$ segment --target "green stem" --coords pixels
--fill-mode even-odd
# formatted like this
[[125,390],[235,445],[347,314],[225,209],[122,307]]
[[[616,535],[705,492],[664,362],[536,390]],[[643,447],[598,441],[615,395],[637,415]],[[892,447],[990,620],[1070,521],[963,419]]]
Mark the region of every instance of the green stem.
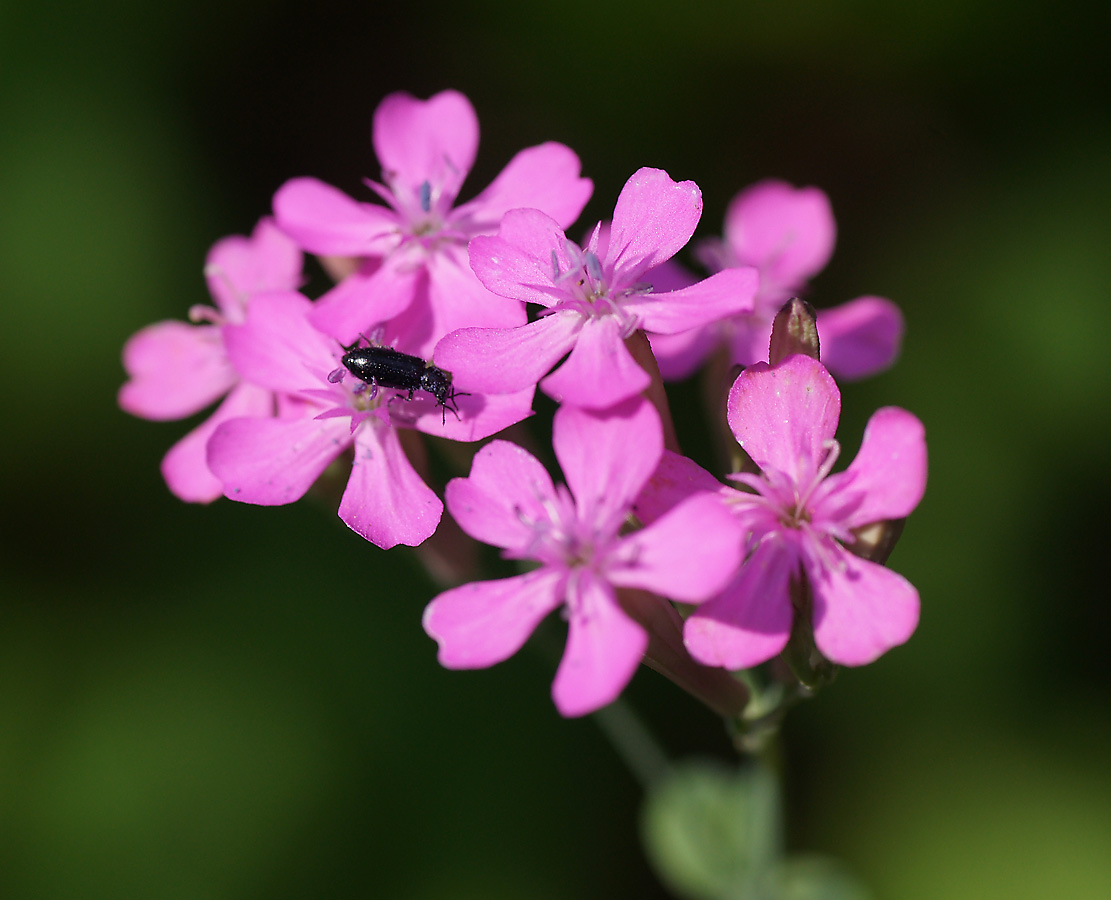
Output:
[[642,787],[646,788],[668,774],[671,768],[671,763],[662,747],[634,712],[628,703],[620,698],[594,713],[593,717],[618,754]]

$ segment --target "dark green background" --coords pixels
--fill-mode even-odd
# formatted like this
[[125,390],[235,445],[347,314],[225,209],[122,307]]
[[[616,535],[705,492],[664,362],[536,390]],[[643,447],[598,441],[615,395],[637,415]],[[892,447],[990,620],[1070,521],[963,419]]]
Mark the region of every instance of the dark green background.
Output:
[[[531,650],[487,673],[442,672],[418,619],[434,589],[406,551],[380,552],[351,534],[324,505],[185,507],[163,488],[157,462],[186,425],[137,422],[115,408],[120,345],[137,328],[207,300],[200,267],[209,244],[225,234],[248,231],[285,178],[311,173],[351,191],[378,170],[369,143],[370,113],[386,92],[461,89],[475,102],[483,130],[478,162],[463,196],[474,194],[518,148],[552,138],[572,145],[597,187],[584,220],[608,216],[623,181],[642,164],[699,182],[706,201],[701,237],[718,233],[726,203],[739,188],[768,175],[827,189],[840,225],[837,253],[811,294],[818,307],[875,292],[899,301],[910,326],[901,363],[889,373],[846,389],[842,436],[849,454],[874,407],[901,404],[925,420],[931,451],[930,487],[891,562],[921,589],[924,618],[912,642],[864,670],[845,672],[826,694],[793,715],[787,732],[791,847],[841,854],[884,898],[1103,898],[1111,895],[1107,547],[1111,258],[1111,109],[1105,84],[1108,17],[1085,6],[1044,0],[761,4],[560,2],[526,11],[504,0],[459,4],[264,3],[258,0],[108,3],[0,6],[0,338],[4,417],[0,507],[0,898],[643,898],[664,896],[636,847],[637,787],[591,721],[561,721],[547,698],[553,663]],[[673,752],[727,752],[719,723],[655,674],[640,673],[629,696]]]

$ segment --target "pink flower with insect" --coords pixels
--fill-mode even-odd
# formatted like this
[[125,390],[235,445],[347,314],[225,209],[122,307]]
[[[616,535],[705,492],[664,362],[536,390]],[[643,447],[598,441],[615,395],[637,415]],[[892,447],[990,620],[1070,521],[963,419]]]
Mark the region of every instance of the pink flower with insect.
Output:
[[897,573],[850,552],[871,526],[906,517],[918,504],[925,489],[927,461],[923,424],[909,412],[895,407],[882,408],[870,418],[858,456],[845,471],[830,474],[840,451],[834,435],[840,414],[840,391],[823,365],[807,356],[794,354],[773,367],[761,362],[740,373],[728,397],[728,420],[735,437],[761,471],[729,476],[748,490],[722,486],[712,476],[682,456],[667,454],[636,510],[647,522],[690,494],[721,497],[747,532],[746,560],[732,582],[718,595],[699,606],[686,621],[683,638],[694,659],[733,670],[749,668],[774,657],[786,647],[797,613],[791,596],[811,597],[814,641],[825,658],[844,665],[864,665],[910,637],[919,618],[919,595],[913,586]]
[[661,169],[642,168],[629,179],[620,194],[608,232],[597,225],[583,249],[566,237],[560,224],[539,210],[521,209],[507,212],[496,237],[477,237],[470,244],[471,265],[484,286],[502,297],[545,307],[537,321],[511,328],[468,327],[449,335],[436,346],[436,363],[454,371],[460,386],[479,391],[510,392],[535,384],[570,350],[569,359],[540,384],[556,400],[587,408],[605,409],[646,389],[650,376],[637,365],[622,341],[638,329],[667,334],[685,331],[727,316],[751,311],[759,277],[753,268],[732,268],[686,288],[657,294],[641,279],[647,271],[669,259],[690,240],[702,212],[701,193],[693,181],[675,182]]
[[422,391],[409,400],[410,391],[378,387],[363,382],[343,370],[344,348],[315,329],[308,320],[313,303],[298,293],[277,293],[255,298],[242,325],[226,329],[228,356],[240,372],[279,395],[279,415],[274,418],[241,417],[222,422],[207,444],[207,461],[229,498],[258,505],[281,505],[300,499],[332,461],[351,448],[351,473],[339,507],[339,516],[349,527],[379,547],[417,546],[434,533],[442,516],[442,503],[414,469],[402,446],[398,429],[408,428],[467,442],[483,438],[531,414],[532,391],[490,398],[475,394],[452,397],[452,412],[448,415],[434,397]]
[[485,190],[468,202],[455,206],[458,193],[474,161],[478,142],[478,119],[468,99],[456,91],[444,91],[424,101],[402,92],[387,96],[374,113],[373,144],[382,168],[382,183],[367,183],[387,205],[360,202],[313,178],[297,178],[286,183],[274,197],[274,213],[280,227],[310,253],[362,259],[359,269],[322,297],[310,318],[316,327],[348,345],[380,323],[396,320],[394,327],[414,355],[429,357],[436,342],[447,332],[466,325],[513,325],[524,321],[523,309],[492,302],[467,262],[467,243],[474,235],[493,234],[507,209],[524,206],[542,208],[563,225],[575,221],[592,192],[592,181],[579,177],[580,160],[567,146],[549,142],[520,151]]
[[[828,196],[816,187],[796,188],[786,182],[769,179],[750,186],[732,200],[726,214],[724,240],[703,241],[697,254],[712,272],[739,266],[753,266],[760,271],[760,285],[753,310],[684,334],[652,337],[652,345],[665,379],[680,379],[691,375],[718,344],[726,343],[733,363],[746,366],[767,359],[772,320],[786,299],[805,293],[808,280],[824,268],[832,254],[837,230]],[[869,376],[890,366],[898,353],[904,328],[903,317],[895,304],[883,297],[865,296],[817,313],[822,360],[838,377],[855,379]],[[683,278],[683,272],[673,265],[649,276],[650,280],[672,284]]]
[[470,536],[504,549],[506,558],[535,561],[539,567],[513,578],[467,584],[438,595],[424,612],[424,628],[438,642],[440,663],[454,669],[485,668],[513,656],[548,612],[563,607],[568,623],[568,642],[553,685],[554,704],[565,717],[587,714],[615,700],[633,675],[648,643],[648,633],[621,608],[617,588],[640,588],[690,603],[711,596],[727,582],[740,560],[741,533],[734,519],[715,497],[696,497],[678,505],[647,528],[623,534],[632,503],[658,463],[663,448],[661,423],[653,406],[637,397],[600,414],[564,405],[554,416],[553,445],[568,486],[555,486],[544,467],[530,454],[510,442],[494,441],[476,454],[470,476],[449,482],[445,498],[452,516]]
[[242,323],[252,296],[269,291],[293,290],[300,286],[302,275],[302,254],[293,241],[277,229],[270,218],[259,221],[251,237],[232,236],[219,241],[209,252],[204,271],[216,308],[198,305],[189,311],[194,324],[177,321],[158,322],[143,329],[126,341],[122,360],[129,379],[119,391],[118,404],[132,415],[155,420],[172,420],[190,416],[228,395],[212,415],[173,446],[162,461],[162,473],[171,491],[183,501],[210,502],[223,495],[222,483],[210,473],[205,460],[205,444],[220,422],[239,416],[264,416],[272,414],[274,401],[271,391],[243,379],[229,360],[225,348],[225,327]]

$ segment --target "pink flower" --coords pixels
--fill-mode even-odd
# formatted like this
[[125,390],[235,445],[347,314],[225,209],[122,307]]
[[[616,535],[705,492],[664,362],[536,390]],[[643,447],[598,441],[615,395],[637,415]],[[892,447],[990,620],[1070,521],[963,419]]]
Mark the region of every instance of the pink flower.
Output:
[[[766,180],[746,188],[733,199],[726,214],[724,240],[703,242],[699,256],[712,272],[739,266],[754,266],[760,271],[760,287],[752,311],[686,334],[651,338],[664,378],[675,379],[690,376],[715,346],[723,342],[729,346],[731,361],[742,366],[767,360],[772,318],[788,298],[805,293],[807,281],[825,267],[833,250],[837,230],[827,195],[816,187],[796,188],[784,181]],[[831,371],[844,378],[862,378],[890,366],[898,352],[904,327],[899,308],[883,297],[863,296],[835,308],[819,311],[818,322],[822,359]],[[677,273],[665,271],[660,275],[673,283]],[[655,284],[656,272],[649,277]]]
[[532,391],[493,399],[477,395],[457,397],[458,415],[446,415],[431,396],[421,393],[408,401],[406,391],[370,387],[351,376],[335,380],[344,348],[312,327],[308,319],[312,302],[296,293],[272,294],[255,298],[242,325],[227,328],[226,337],[229,359],[247,377],[279,395],[280,415],[275,418],[242,417],[222,422],[208,442],[207,461],[229,498],[259,505],[282,505],[299,499],[333,460],[350,447],[353,451],[351,474],[339,508],[339,516],[349,527],[379,547],[420,544],[437,529],[443,505],[414,469],[399,442],[398,428],[407,427],[458,440],[479,440],[531,414]]
[[632,503],[655,468],[662,452],[662,430],[657,412],[639,397],[600,414],[564,406],[554,416],[553,447],[570,487],[554,486],[542,464],[518,445],[496,440],[477,453],[470,476],[449,482],[445,497],[452,515],[470,536],[505,549],[506,558],[535,560],[540,567],[513,578],[468,584],[439,594],[424,612],[424,628],[439,644],[439,661],[448,668],[484,668],[513,656],[544,616],[562,605],[569,623],[568,643],[553,685],[553,699],[563,716],[578,716],[595,710],[615,699],[631,678],[649,642],[646,632],[621,608],[615,588],[641,588],[688,602],[709,597],[726,583],[739,561],[740,534],[735,522],[714,497],[698,497],[681,504],[647,528],[626,535],[621,532]]
[[538,321],[512,328],[465,328],[447,336],[435,349],[436,363],[455,372],[460,387],[489,392],[511,392],[535,384],[570,350],[568,360],[540,386],[557,401],[600,410],[629,398],[648,387],[649,375],[636,364],[622,341],[638,329],[669,334],[696,328],[721,317],[751,311],[758,277],[755,269],[731,269],[684,289],[656,294],[640,279],[650,269],[669,259],[689,241],[702,212],[701,192],[692,181],[674,182],[663,170],[642,168],[629,179],[619,197],[608,234],[596,226],[584,250],[567,238],[560,224],[539,210],[521,209],[507,213],[496,237],[477,237],[470,244],[471,265],[483,284],[497,295],[546,307]]
[[563,224],[574,222],[592,192],[591,180],[579,177],[579,158],[566,146],[550,142],[522,150],[484,191],[467,203],[454,206],[460,188],[473,163],[478,143],[478,121],[470,102],[459,92],[445,91],[423,101],[401,92],[386,96],[374,114],[373,143],[382,168],[382,184],[368,183],[388,206],[358,202],[312,177],[290,180],[274,196],[274,212],[279,225],[305,249],[316,254],[363,258],[362,266],[323,297],[310,316],[314,326],[347,344],[377,325],[404,315],[407,331],[404,341],[414,354],[429,357],[436,342],[447,332],[466,325],[512,325],[525,321],[522,309],[492,302],[467,265],[466,243],[476,235],[493,233],[506,209],[523,206],[542,208]]
[[225,327],[243,322],[251,297],[262,292],[296,289],[301,283],[302,254],[293,241],[280,232],[269,218],[259,221],[251,237],[231,236],[216,243],[207,256],[205,274],[216,308],[197,306],[190,310],[190,318],[203,324],[167,321],[150,325],[130,338],[123,349],[123,363],[130,380],[119,390],[119,405],[132,415],[155,420],[171,420],[190,416],[227,394],[225,400],[209,418],[172,447],[162,462],[162,473],[171,491],[182,500],[207,503],[223,495],[222,483],[211,474],[205,462],[205,444],[220,422],[235,416],[266,416],[273,412],[272,392],[243,380],[228,359],[224,342]]
[[825,367],[807,356],[794,355],[773,368],[761,362],[745,370],[735,382],[728,399],[728,421],[739,443],[760,468],[760,473],[730,476],[752,492],[725,487],[688,460],[670,453],[657,472],[637,513],[648,522],[682,496],[713,493],[724,498],[748,533],[748,558],[731,583],[717,596],[701,605],[687,620],[683,634],[690,653],[701,662],[734,670],[752,667],[777,655],[787,645],[796,611],[792,604],[792,583],[804,579],[812,597],[814,638],[818,648],[829,661],[862,666],[909,638],[919,619],[919,597],[913,586],[890,569],[851,554],[856,532],[870,525],[907,516],[921,500],[926,480],[926,450],[923,427],[915,416],[894,406],[881,409],[870,418],[858,456],[845,472],[830,474],[840,449],[834,438],[840,410],[840,393]]

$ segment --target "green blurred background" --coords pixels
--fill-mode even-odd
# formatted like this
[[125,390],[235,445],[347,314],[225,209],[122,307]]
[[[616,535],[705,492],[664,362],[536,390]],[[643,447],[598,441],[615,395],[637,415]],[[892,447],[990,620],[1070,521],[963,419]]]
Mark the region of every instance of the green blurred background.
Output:
[[[791,848],[840,854],[884,898],[1111,897],[1111,741],[1105,510],[1108,504],[1111,140],[1104,8],[1043,0],[937,0],[927,5],[854,0],[784,4],[565,2],[525,8],[505,0],[412,6],[319,2],[106,0],[98,4],[0,5],[0,352],[5,420],[0,488],[0,898],[665,898],[636,844],[638,788],[592,721],[561,721],[547,698],[553,663],[532,651],[488,672],[444,673],[418,621],[433,587],[407,551],[379,552],[348,531],[324,505],[187,507],[169,496],[158,475],[159,458],[187,425],[137,422],[116,409],[120,345],[134,330],[208,300],[200,270],[207,247],[224,234],[248,232],[284,179],[310,173],[353,192],[378,171],[369,143],[370,112],[387,92],[461,89],[475,102],[483,130],[478,163],[463,196],[483,187],[517,149],[550,138],[571,144],[597,188],[583,221],[608,215],[624,179],[642,164],[698,181],[706,198],[701,237],[718,233],[727,200],[743,186],[770,175],[826,189],[840,225],[837,253],[811,293],[818,307],[874,292],[900,302],[910,325],[902,359],[893,371],[846,390],[842,434],[849,454],[876,405],[902,404],[925,420],[931,451],[930,488],[890,563],[921,589],[923,622],[911,642],[864,670],[848,671],[820,698],[792,714],[786,731]],[[729,753],[719,722],[657,676],[643,671],[628,695],[672,752]]]

